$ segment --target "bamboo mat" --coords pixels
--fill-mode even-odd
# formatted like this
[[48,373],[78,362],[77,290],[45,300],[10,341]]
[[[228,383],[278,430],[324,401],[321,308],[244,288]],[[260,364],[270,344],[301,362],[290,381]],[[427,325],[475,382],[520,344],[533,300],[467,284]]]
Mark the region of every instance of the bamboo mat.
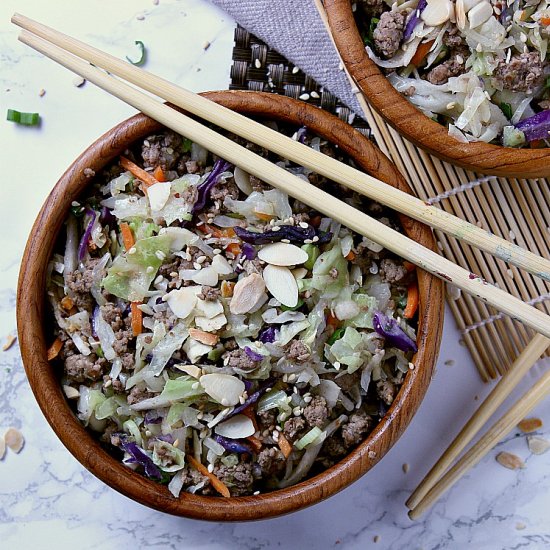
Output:
[[[402,138],[375,113],[369,109],[366,115],[367,122],[356,116],[346,107],[340,104],[333,95],[319,87],[314,81],[261,41],[239,26],[235,33],[230,89],[245,89],[277,93],[304,100],[334,113],[374,140],[380,148],[397,166],[419,197],[441,208],[545,257],[550,257],[550,186],[548,180],[509,179],[480,176],[436,159]],[[448,302],[463,337],[484,382],[496,378],[506,372],[533,336],[534,332],[508,317],[499,315],[494,309],[448,285]],[[438,246],[443,255],[525,301],[550,314],[550,284],[436,231]]]

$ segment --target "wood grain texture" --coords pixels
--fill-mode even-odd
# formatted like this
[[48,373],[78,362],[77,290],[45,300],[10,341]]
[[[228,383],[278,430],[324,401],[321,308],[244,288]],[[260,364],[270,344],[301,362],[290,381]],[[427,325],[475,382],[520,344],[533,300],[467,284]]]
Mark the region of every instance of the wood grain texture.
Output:
[[[45,308],[45,280],[47,263],[72,201],[76,200],[91,180],[84,175],[84,168],[91,168],[97,172],[110,163],[132,143],[160,130],[162,126],[143,115],[136,115],[104,134],[79,157],[63,175],[48,197],[32,229],[24,254],[18,284],[17,315],[18,331],[24,365],[32,390],[46,418],[67,449],[93,474],[119,492],[147,506],[175,515],[214,521],[236,521],[260,519],[282,515],[319,502],[347,486],[373,467],[400,437],[415,413],[428,387],[439,349],[443,317],[443,283],[425,272],[419,272],[420,301],[418,339],[419,350],[414,360],[416,368],[408,373],[401,389],[387,414],[365,442],[343,460],[325,472],[290,488],[256,496],[225,499],[183,493],[179,499],[173,498],[166,488],[128,469],[104,450],[99,443],[78,421],[64,397],[54,368],[46,360],[48,324],[52,322]],[[249,92],[223,92],[206,93],[208,97],[242,113],[307,126],[315,133],[337,144],[363,168],[384,181],[408,190],[408,186],[392,164],[369,140],[335,117],[319,109],[285,97]],[[402,221],[409,236],[431,248],[436,247],[431,232],[427,227],[403,217]]]
[[476,172],[508,177],[530,178],[550,176],[550,149],[521,149],[507,148],[482,142],[462,143],[448,135],[447,128],[427,117],[393,87],[375,63],[369,58],[354,19],[350,0],[325,0],[324,3],[333,37],[341,57],[348,71],[373,108],[383,116],[385,120],[407,139],[432,154],[443,160]]

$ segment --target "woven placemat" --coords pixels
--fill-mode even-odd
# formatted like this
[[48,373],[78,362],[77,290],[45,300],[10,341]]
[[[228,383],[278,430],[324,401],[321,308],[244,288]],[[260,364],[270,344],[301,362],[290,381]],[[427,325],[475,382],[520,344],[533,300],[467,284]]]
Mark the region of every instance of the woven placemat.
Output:
[[[375,141],[382,151],[395,162],[419,197],[532,251],[546,257],[550,257],[550,187],[547,180],[530,180],[481,177],[434,158],[405,140],[370,109],[365,113],[368,122],[354,115],[349,108],[339,103],[335,97],[279,54],[239,25],[235,31],[235,40],[230,89],[263,91],[282,94],[314,104],[335,114]],[[475,299],[449,288],[449,304],[467,346],[483,380],[493,379],[505,373],[534,335],[533,331]],[[550,284],[446,236],[436,231],[439,248],[444,256],[495,283],[512,294],[550,314]]]

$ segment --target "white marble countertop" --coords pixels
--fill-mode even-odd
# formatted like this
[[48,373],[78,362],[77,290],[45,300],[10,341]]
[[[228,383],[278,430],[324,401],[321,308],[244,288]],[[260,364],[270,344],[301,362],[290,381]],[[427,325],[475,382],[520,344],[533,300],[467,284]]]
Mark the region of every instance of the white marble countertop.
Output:
[[[215,549],[242,548],[358,548],[425,549],[448,548],[505,549],[550,547],[550,454],[535,456],[529,453],[524,436],[510,435],[497,449],[512,451],[525,459],[526,469],[510,472],[496,463],[494,450],[447,494],[420,522],[409,521],[403,502],[491,387],[482,384],[464,347],[459,344],[459,335],[451,316],[447,315],[439,364],[429,392],[407,432],[379,465],[349,488],[319,505],[280,519],[244,524],[212,524],[168,516],[144,507],[116,493],[87,472],[59,442],[40,413],[26,380],[17,345],[0,354],[0,432],[12,425],[21,429],[27,441],[19,456],[9,451],[0,464],[0,547],[8,549],[74,548],[130,549],[154,547]],[[134,40],[143,40],[149,49],[148,69],[196,91],[228,87],[234,23],[229,17],[203,0],[161,0],[158,6],[151,0],[74,0],[70,2],[34,0],[3,0],[0,4],[0,160],[3,175],[0,187],[0,248],[3,252],[0,267],[0,336],[3,344],[7,335],[15,333],[15,293],[19,264],[28,232],[45,197],[69,163],[98,136],[134,111],[87,83],[79,89],[73,85],[73,75],[18,43],[8,17],[16,10],[123,57],[133,51]],[[40,112],[44,121],[40,128],[21,128],[4,120],[6,108]],[[547,422],[542,432],[549,436],[550,404],[548,400],[535,413]],[[526,379],[523,390],[536,379],[534,374]],[[411,466],[407,474],[402,471],[405,462]]]

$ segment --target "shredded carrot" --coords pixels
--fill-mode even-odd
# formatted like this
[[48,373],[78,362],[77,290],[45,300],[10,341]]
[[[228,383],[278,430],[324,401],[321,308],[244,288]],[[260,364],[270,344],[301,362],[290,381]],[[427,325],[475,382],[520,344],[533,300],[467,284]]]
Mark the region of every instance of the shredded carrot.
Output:
[[157,166],[153,172],[153,176],[157,181],[158,182],[165,182],[166,180],[165,174],[160,165],[158,166]]
[[415,264],[412,264],[414,263],[408,261],[404,261],[403,264],[405,268],[408,272],[411,272],[415,270],[416,268]]
[[233,293],[234,287],[236,283],[229,281],[223,280],[221,286],[221,293],[222,297],[232,297]]
[[356,257],[356,255],[351,249],[350,251],[345,257],[345,259],[349,261],[353,261]]
[[532,149],[537,149],[544,148],[545,146],[545,141],[541,139],[537,140],[533,140],[530,142],[529,143],[529,147]]
[[331,327],[336,328],[339,326],[340,322],[335,316],[333,316],[331,312],[329,312],[326,319],[326,324],[329,326],[333,326]]
[[310,225],[313,227],[318,228],[321,222],[322,218],[321,216],[313,216],[309,221]]
[[68,296],[64,296],[61,300],[60,303],[61,306],[65,311],[69,311],[74,307],[74,303],[72,299]]
[[128,159],[121,156],[120,159],[120,164],[125,170],[129,171],[132,175],[138,179],[143,182],[144,186],[143,190],[146,191],[147,187],[158,183],[158,180],[151,174],[147,172]]
[[206,467],[198,461],[191,455],[187,453],[186,458],[190,464],[203,475],[209,478],[210,481],[215,490],[219,492],[223,497],[230,498],[230,493],[229,488],[217,477],[212,473],[208,471],[207,467]]
[[131,313],[132,319],[131,324],[134,337],[142,333],[142,329],[143,313],[138,306],[142,303],[140,302],[131,302]]
[[239,244],[237,243],[230,243],[225,247],[226,251],[232,254],[236,257],[241,253],[241,248]]
[[540,20],[540,21],[543,25],[548,26],[550,25],[550,17],[542,17]]
[[283,434],[284,433],[280,433],[277,440],[278,444],[279,447],[283,454],[285,458],[288,458],[292,451],[292,446],[290,443]]
[[262,450],[263,445],[262,443],[259,439],[254,436],[249,436],[245,439],[250,442],[255,451],[258,452]]
[[126,250],[130,250],[135,244],[135,240],[131,229],[129,225],[125,222],[120,222],[120,228],[122,236],[124,246]]
[[254,215],[258,218],[264,221],[269,221],[275,217],[274,215],[256,211],[254,211]]
[[419,45],[415,53],[410,62],[412,65],[417,66],[422,62],[429,52],[435,40],[430,41],[426,42]]
[[63,344],[62,340],[58,337],[56,339],[48,349],[47,352],[47,360],[49,361],[57,357],[61,350],[63,346]]
[[229,228],[221,229],[217,227],[207,224],[202,224],[197,226],[197,229],[206,234],[210,234],[217,238],[231,238],[235,237],[235,233],[233,228]]
[[407,294],[407,301],[405,309],[403,314],[404,318],[409,319],[413,318],[418,308],[419,302],[419,291],[418,286],[416,282],[409,284]]

